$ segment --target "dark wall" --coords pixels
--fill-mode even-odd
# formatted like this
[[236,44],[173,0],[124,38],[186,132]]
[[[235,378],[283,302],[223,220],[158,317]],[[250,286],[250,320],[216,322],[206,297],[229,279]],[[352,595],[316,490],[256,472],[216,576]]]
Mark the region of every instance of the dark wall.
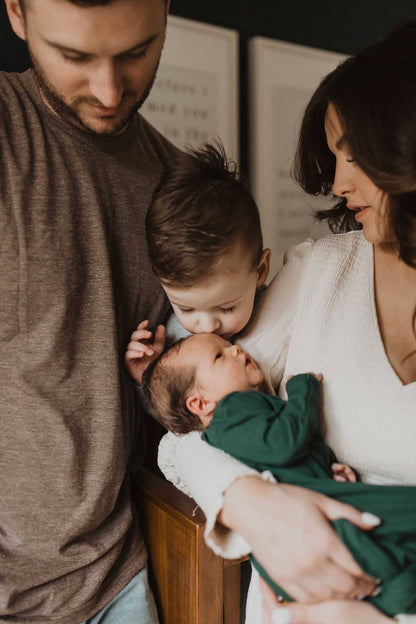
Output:
[[388,32],[391,26],[405,18],[416,14],[416,0],[224,0],[172,0],[172,13],[179,15],[239,30],[243,38],[259,35],[349,54],[356,52],[359,48]]

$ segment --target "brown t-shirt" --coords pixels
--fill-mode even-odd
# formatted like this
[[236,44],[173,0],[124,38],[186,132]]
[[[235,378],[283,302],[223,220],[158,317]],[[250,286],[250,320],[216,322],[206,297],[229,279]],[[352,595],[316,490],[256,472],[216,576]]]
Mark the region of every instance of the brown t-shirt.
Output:
[[132,512],[127,468],[134,452],[139,421],[136,411],[134,385],[122,368],[122,358],[129,336],[139,321],[148,318],[152,326],[164,320],[169,309],[158,280],[153,276],[146,253],[144,218],[153,191],[176,149],[138,115],[122,135],[98,138],[58,118],[44,105],[31,71],[20,75],[0,73],[0,563],[0,622],[75,624],[92,616],[126,585],[145,563],[146,552]]

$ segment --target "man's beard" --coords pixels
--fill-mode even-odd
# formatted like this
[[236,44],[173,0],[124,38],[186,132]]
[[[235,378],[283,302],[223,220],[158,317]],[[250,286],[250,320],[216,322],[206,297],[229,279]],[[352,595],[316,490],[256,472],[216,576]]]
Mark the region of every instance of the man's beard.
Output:
[[[70,105],[65,102],[63,98],[50,83],[34,57],[32,53],[31,55],[33,70],[41,92],[48,105],[61,118],[93,134],[100,135],[113,135],[118,134],[125,129],[146,100],[153,86],[157,73],[159,61],[141,98],[133,102],[126,112],[111,129],[99,131],[92,130],[82,119],[77,111],[76,106],[84,102],[97,105],[101,105],[99,100],[92,102],[93,97],[84,96],[80,96]],[[127,92],[122,96],[127,98],[135,94]]]

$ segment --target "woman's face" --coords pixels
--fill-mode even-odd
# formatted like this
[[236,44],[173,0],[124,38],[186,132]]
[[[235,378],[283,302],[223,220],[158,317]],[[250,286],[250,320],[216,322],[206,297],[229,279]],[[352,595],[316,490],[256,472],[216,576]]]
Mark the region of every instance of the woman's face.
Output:
[[325,130],[328,147],[335,157],[336,161],[335,175],[333,183],[333,193],[338,196],[347,200],[347,208],[355,213],[355,220],[362,225],[365,239],[374,245],[392,241],[388,233],[387,216],[387,197],[360,168],[354,161],[350,152],[339,117],[334,106],[329,104],[325,119]]

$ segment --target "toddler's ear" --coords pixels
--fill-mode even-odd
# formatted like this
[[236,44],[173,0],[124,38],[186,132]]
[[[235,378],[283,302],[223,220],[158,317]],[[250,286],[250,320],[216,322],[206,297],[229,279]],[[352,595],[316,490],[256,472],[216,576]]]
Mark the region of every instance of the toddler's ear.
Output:
[[195,392],[187,397],[186,401],[186,405],[189,411],[194,414],[198,416],[205,429],[208,426],[212,418],[213,412],[216,406],[216,401],[209,399],[205,399],[199,392]]
[[264,248],[261,259],[259,264],[257,268],[257,280],[256,287],[258,288],[262,286],[265,282],[268,276],[270,267],[271,251],[269,248]]

